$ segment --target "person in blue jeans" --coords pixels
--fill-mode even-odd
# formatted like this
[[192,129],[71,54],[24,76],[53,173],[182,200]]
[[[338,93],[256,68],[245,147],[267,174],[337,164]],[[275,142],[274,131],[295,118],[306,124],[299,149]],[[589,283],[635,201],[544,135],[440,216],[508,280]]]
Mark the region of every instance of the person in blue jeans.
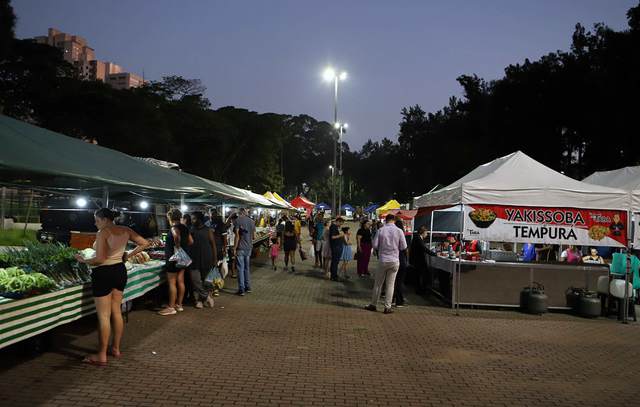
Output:
[[235,254],[237,261],[238,290],[236,294],[242,296],[251,292],[250,263],[253,246],[253,242],[255,238],[255,222],[247,216],[247,211],[243,207],[240,211],[240,216],[236,219],[234,227],[235,235],[235,239],[233,251]]

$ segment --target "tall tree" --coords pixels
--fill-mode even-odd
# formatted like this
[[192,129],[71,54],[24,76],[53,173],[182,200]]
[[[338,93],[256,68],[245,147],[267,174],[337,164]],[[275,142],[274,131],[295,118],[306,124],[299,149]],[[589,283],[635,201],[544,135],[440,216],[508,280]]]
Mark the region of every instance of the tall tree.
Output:
[[0,61],[7,57],[10,53],[12,44],[16,34],[14,33],[16,18],[10,0],[0,0]]

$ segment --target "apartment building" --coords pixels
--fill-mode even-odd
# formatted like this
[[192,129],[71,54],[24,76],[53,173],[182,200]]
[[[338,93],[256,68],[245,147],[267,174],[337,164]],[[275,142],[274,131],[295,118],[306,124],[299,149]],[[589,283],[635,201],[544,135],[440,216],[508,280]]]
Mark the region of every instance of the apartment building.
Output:
[[107,75],[105,82],[114,88],[119,89],[127,89],[142,86],[144,82],[142,77],[128,72],[112,74]]
[[63,51],[63,58],[68,62],[73,64],[78,70],[79,74],[83,79],[90,80],[98,80],[104,82],[117,89],[127,89],[140,86],[145,82],[142,77],[133,73],[125,72],[122,67],[112,62],[102,61],[96,59],[94,49],[88,46],[86,40],[82,37],[62,32],[54,28],[49,28],[47,36],[38,36],[33,39],[38,43],[47,44],[58,48]]

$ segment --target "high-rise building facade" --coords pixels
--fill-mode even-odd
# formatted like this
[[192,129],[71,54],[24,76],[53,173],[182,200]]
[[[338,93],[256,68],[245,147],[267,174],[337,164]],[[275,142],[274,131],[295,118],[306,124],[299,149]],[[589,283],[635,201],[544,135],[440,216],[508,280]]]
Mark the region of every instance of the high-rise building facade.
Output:
[[104,82],[117,89],[127,89],[140,86],[144,84],[143,78],[136,74],[125,72],[122,67],[111,62],[101,61],[96,59],[94,49],[88,46],[86,40],[82,37],[62,32],[54,28],[49,28],[47,36],[38,36],[33,39],[38,43],[47,44],[58,48],[63,51],[63,58],[68,62],[74,65],[78,70],[80,77],[87,80],[98,80]]

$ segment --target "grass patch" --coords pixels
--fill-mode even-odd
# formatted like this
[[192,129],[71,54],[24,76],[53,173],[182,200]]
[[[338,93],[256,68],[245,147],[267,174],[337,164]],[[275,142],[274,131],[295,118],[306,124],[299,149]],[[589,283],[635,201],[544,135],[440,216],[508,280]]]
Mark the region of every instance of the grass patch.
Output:
[[0,230],[0,246],[20,246],[24,245],[25,241],[37,241],[36,236],[36,231],[32,230],[26,230],[26,235],[22,229],[10,229],[8,230]]

